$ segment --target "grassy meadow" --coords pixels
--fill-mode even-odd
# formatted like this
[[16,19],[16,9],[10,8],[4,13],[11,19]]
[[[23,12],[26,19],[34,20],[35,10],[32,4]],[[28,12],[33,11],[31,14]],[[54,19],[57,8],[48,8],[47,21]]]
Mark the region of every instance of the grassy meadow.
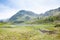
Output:
[[[8,24],[9,25],[5,24],[0,24],[0,40],[60,40],[60,27],[53,27],[56,25],[48,24],[43,24],[37,25],[33,26],[35,25],[25,26],[12,26]],[[49,31],[52,31],[52,32],[55,31],[55,33],[49,33]],[[40,30],[43,30],[48,32],[44,32]],[[48,31],[47,31],[47,30],[48,30]]]

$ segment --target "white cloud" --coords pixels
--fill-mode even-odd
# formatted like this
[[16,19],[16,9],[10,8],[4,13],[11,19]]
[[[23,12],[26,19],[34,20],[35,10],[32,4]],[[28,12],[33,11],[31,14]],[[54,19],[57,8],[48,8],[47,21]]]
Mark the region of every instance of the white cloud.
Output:
[[4,19],[9,18],[17,12],[15,9],[12,9],[8,7],[3,5],[4,4],[0,4],[0,19]]
[[56,8],[60,6],[60,1],[58,0],[8,0],[15,5],[16,5],[16,9],[19,10],[20,9],[31,10],[36,13],[41,13],[46,11],[52,9]]
[[48,10],[53,9],[60,7],[60,0],[7,0],[10,2],[7,2],[7,4],[2,3],[4,4],[0,4],[0,19],[5,19],[10,17],[15,14],[18,10],[27,10],[32,11],[38,14],[41,13],[43,13]]

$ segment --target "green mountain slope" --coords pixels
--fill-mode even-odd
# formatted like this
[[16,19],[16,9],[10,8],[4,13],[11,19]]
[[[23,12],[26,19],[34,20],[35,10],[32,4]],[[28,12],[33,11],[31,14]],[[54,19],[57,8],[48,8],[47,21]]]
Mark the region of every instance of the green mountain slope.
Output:
[[37,14],[34,13],[30,11],[22,10],[18,12],[9,19],[9,21],[17,23],[20,23],[32,20],[36,18],[37,18]]
[[56,22],[54,23],[59,22],[60,22],[60,6],[59,8],[50,10],[44,13],[45,14],[40,14],[40,15],[37,19],[36,21],[32,22],[33,23],[47,23]]
[[26,22],[31,23],[39,23],[43,22],[41,23],[47,22],[45,23],[50,22],[58,21],[59,20],[60,22],[60,7],[58,8],[47,11],[43,14],[36,14],[30,11],[22,10],[18,12],[9,19],[10,22],[18,23],[22,23]]

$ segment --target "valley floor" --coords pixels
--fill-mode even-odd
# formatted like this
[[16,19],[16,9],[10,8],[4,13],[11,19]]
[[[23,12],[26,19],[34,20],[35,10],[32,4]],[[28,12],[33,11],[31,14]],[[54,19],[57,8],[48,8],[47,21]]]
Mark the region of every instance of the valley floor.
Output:
[[5,28],[3,27],[0,28],[0,40],[60,40],[60,27],[52,27],[55,25],[34,25],[36,26],[32,25],[30,26],[20,26],[10,27],[12,28],[8,27],[6,29],[6,25]]

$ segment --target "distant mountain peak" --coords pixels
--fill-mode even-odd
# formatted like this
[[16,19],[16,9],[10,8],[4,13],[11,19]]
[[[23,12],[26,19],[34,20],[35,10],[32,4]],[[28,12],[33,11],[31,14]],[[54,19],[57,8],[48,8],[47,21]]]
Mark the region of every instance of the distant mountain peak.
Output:
[[28,21],[32,19],[37,18],[37,14],[36,14],[33,12],[31,11],[21,10],[19,11],[8,20],[13,21],[23,21],[21,20],[25,21]]
[[21,10],[18,12],[26,12],[26,10]]

